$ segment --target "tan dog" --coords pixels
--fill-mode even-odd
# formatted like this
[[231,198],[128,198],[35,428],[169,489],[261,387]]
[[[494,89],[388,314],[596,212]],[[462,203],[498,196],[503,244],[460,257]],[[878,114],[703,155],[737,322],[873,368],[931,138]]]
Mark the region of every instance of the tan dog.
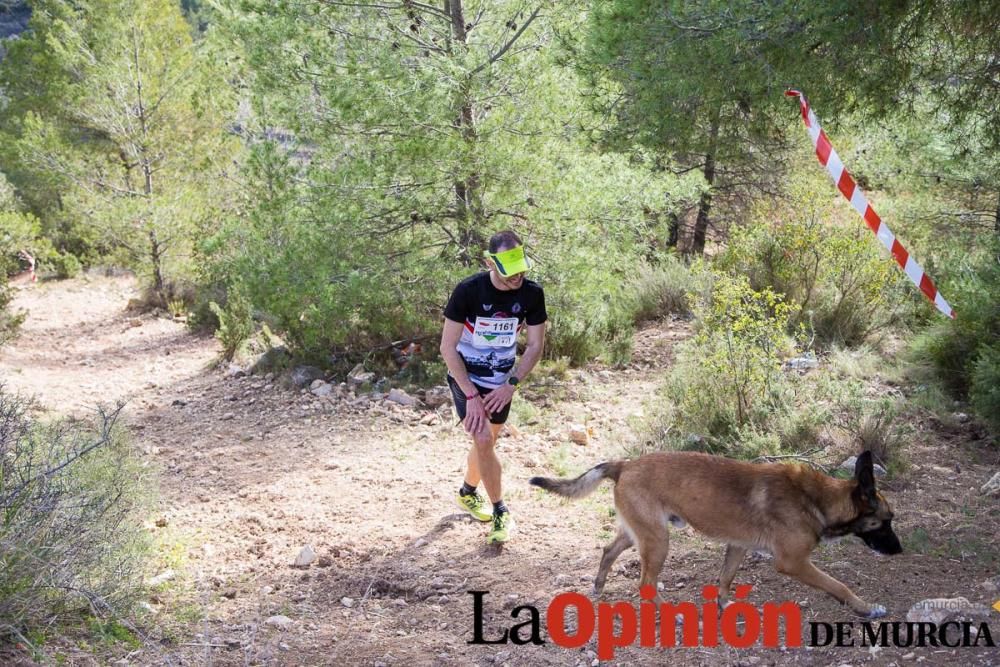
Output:
[[529,483],[560,495],[576,499],[591,493],[604,478],[615,480],[614,501],[620,521],[619,533],[605,549],[593,588],[599,596],[613,562],[625,549],[636,544],[641,560],[640,586],[654,585],[669,550],[668,522],[680,527],[687,523],[706,536],[728,544],[720,576],[720,599],[726,600],[735,574],[749,549],[772,553],[777,571],[826,592],[861,616],[875,618],[885,615],[885,608],[864,602],[845,585],[818,569],[809,559],[820,539],[855,534],[878,553],[897,554],[903,550],[891,526],[893,514],[888,502],[876,491],[871,454],[868,450],[858,457],[853,480],[838,480],[801,465],[747,463],[697,452],[651,453],[634,460],[604,462],[575,479],[532,478]]

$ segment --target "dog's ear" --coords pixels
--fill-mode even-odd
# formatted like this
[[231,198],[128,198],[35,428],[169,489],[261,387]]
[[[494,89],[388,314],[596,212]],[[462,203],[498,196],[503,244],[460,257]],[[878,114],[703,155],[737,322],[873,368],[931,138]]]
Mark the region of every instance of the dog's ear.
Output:
[[870,450],[866,450],[857,457],[854,476],[858,483],[863,496],[870,500],[874,500],[876,496],[875,480],[874,475],[872,454]]

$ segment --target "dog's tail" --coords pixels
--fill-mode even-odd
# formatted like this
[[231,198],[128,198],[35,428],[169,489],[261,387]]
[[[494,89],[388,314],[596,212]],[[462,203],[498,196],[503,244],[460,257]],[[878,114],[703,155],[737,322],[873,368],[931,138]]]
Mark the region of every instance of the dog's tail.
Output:
[[574,479],[558,479],[538,477],[534,477],[529,480],[530,484],[559,495],[571,498],[578,498],[583,497],[593,492],[603,479],[607,478],[617,482],[623,466],[625,462],[621,460],[601,463],[578,477]]

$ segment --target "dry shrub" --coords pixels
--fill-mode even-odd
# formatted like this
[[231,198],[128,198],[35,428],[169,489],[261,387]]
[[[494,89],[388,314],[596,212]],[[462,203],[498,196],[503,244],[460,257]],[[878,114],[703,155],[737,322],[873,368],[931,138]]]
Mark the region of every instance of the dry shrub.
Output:
[[17,638],[24,642],[50,626],[84,616],[102,618],[128,611],[141,582],[144,540],[138,517],[144,483],[136,457],[117,424],[120,408],[110,412],[101,410],[92,422],[57,421],[46,424],[29,417],[29,402],[0,388],[0,510],[4,519],[0,525],[0,638]]

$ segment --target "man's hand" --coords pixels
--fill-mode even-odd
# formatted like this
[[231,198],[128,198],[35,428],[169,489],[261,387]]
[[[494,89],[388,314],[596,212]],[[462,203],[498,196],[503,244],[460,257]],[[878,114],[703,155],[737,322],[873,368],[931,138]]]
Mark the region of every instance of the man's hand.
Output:
[[504,384],[485,395],[483,401],[486,410],[491,413],[496,413],[501,411],[510,403],[515,390],[515,385]]
[[488,415],[482,398],[478,394],[475,398],[466,401],[466,416],[463,423],[467,433],[471,434],[475,434],[487,428],[488,420]]

